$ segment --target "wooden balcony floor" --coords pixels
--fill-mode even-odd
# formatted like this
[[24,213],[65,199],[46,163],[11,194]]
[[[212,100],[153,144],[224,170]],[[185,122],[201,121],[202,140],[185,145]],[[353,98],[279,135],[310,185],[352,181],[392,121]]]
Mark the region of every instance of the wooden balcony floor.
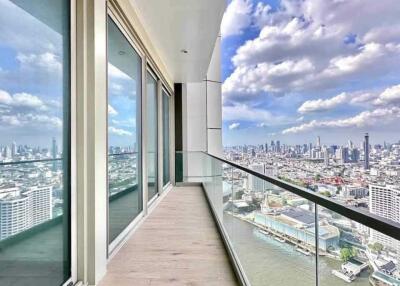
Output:
[[201,187],[176,187],[168,193],[135,233],[129,239],[109,263],[107,273],[99,285],[104,286],[117,285],[121,286],[132,285],[237,285],[236,279],[216,226],[211,214]]

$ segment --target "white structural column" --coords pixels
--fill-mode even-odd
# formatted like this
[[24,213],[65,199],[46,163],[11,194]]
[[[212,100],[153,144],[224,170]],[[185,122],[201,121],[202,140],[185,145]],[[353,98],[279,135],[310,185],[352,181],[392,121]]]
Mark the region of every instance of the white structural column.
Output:
[[187,155],[184,161],[184,175],[189,177],[196,176],[200,176],[202,172],[202,161],[198,151],[202,151],[219,156],[222,156],[222,108],[221,85],[220,56],[220,36],[217,37],[209,68],[204,80],[200,82],[191,82],[182,85],[182,130],[183,150]]
[[76,212],[77,224],[77,280],[81,281],[86,285],[96,285],[105,274],[107,261],[107,84],[106,31],[106,0],[83,0],[76,2],[76,65],[74,69],[76,73],[76,122],[72,128],[76,130],[76,152],[77,206]]
[[207,74],[206,83],[206,103],[207,111],[206,109],[207,121],[207,149],[208,153],[219,156],[222,156],[222,99],[221,66],[221,54],[220,50],[221,40],[221,36],[218,36],[215,45],[213,53]]

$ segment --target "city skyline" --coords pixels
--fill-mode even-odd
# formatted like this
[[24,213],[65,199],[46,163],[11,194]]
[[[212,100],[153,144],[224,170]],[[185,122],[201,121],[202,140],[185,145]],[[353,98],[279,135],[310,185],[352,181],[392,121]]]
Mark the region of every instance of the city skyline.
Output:
[[[333,141],[342,144],[349,139],[355,141],[359,135],[368,132],[376,140],[394,142],[399,129],[395,122],[400,118],[400,66],[393,63],[400,62],[399,4],[391,0],[379,1],[327,1],[322,4],[320,0],[277,0],[273,1],[253,0],[232,0],[229,4],[221,24],[222,44],[223,142],[225,146],[280,139],[292,144],[321,135],[329,145]],[[377,10],[386,17],[373,17]],[[357,11],[356,15],[350,15],[351,11]]]
[[278,142],[282,145],[294,146],[298,145],[313,144],[313,146],[317,146],[318,137],[321,141],[320,146],[349,146],[349,141],[355,146],[361,147],[361,144],[364,144],[365,137],[364,139],[365,134],[369,134],[369,146],[379,145],[383,146],[386,144],[400,144],[400,138],[389,141],[383,140],[379,138],[377,139],[372,137],[371,141],[371,134],[367,132],[365,133],[361,133],[358,137],[354,136],[355,140],[348,138],[341,138],[337,141],[326,142],[322,137],[318,135],[312,138],[306,138],[302,141],[289,143],[286,141],[280,140],[285,137],[279,137],[277,136],[273,138],[267,139],[263,141],[260,140],[256,142],[246,143],[240,143],[236,144],[224,145],[224,147],[245,146],[243,145],[252,146],[258,146],[263,145],[267,143],[268,145],[272,142]]

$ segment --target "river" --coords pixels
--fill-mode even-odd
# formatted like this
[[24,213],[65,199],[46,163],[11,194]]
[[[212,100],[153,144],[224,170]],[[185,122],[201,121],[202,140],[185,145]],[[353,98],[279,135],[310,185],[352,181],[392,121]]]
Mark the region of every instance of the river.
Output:
[[[294,246],[286,243],[281,243],[270,237],[259,232],[256,227],[246,222],[227,214],[223,215],[224,225],[230,237],[242,265],[248,278],[253,286],[275,285],[296,286],[306,286],[315,285],[315,256],[307,256],[296,251]],[[319,285],[324,286],[345,286],[350,284],[330,274],[333,269],[340,269],[341,262],[325,257],[319,257]],[[364,271],[364,273],[349,285],[353,286],[369,286],[368,271]]]

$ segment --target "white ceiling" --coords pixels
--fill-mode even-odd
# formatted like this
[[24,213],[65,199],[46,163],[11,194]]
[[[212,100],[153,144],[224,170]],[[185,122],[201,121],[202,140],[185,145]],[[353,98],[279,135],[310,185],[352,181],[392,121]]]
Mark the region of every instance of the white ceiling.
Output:
[[[175,82],[194,82],[203,80],[205,78],[210,61],[215,42],[218,35],[223,14],[226,4],[225,0],[130,0],[131,3],[157,51],[167,67]],[[181,52],[182,49],[188,50],[187,55]]]

